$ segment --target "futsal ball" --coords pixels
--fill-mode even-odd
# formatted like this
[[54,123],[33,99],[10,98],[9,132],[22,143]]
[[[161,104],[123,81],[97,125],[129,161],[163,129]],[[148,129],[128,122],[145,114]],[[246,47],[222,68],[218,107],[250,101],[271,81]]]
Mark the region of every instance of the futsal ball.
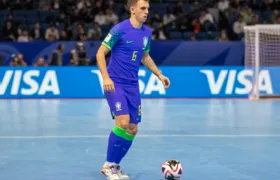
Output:
[[183,168],[180,162],[176,160],[167,160],[162,166],[162,173],[163,175],[166,180],[179,180],[181,177],[183,172]]

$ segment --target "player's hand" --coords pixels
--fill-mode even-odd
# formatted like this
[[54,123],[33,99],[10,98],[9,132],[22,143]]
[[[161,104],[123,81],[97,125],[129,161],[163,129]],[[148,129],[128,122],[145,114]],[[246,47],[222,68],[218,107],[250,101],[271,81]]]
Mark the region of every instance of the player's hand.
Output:
[[169,88],[170,84],[170,80],[165,76],[161,74],[161,75],[158,76],[159,80],[161,80],[161,81],[163,84],[165,88]]
[[108,92],[112,92],[115,91],[114,82],[108,77],[107,77],[103,79],[103,87],[104,91]]

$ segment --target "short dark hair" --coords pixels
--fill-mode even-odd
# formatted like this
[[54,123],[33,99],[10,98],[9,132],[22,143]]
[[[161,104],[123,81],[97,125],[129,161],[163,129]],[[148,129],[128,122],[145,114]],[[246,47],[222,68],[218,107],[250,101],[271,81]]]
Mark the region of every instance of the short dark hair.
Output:
[[[127,7],[129,8],[137,3],[139,0],[127,0]],[[143,0],[148,2],[150,1],[148,0]]]

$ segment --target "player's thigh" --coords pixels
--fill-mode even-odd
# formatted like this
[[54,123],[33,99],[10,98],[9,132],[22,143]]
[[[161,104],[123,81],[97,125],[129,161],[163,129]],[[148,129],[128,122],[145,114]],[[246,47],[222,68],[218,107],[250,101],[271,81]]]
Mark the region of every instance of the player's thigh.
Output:
[[116,125],[119,127],[123,128],[124,129],[128,129],[129,127],[130,116],[129,114],[125,114],[123,115],[119,115],[114,117]]
[[115,91],[113,92],[104,92],[104,94],[108,103],[111,112],[113,116],[117,116],[122,115],[129,114],[129,111],[126,98],[125,96],[125,92],[123,88],[118,86],[115,86]]
[[130,122],[132,124],[136,124],[136,125],[141,122],[141,116],[142,112],[141,107],[141,98],[139,90],[139,88],[137,87],[133,88],[129,88],[129,91],[126,92],[127,102],[128,110],[129,108]]
[[125,95],[125,92],[123,88],[119,86],[115,86],[115,91],[113,92],[106,92],[104,93],[108,103],[112,117],[116,121],[116,125],[123,128],[127,128],[129,123],[130,117],[129,110],[127,102]]

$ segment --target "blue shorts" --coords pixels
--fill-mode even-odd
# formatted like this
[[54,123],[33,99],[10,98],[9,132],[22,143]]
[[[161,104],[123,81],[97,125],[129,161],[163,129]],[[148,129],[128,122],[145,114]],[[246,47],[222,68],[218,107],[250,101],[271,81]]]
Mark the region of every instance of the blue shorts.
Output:
[[115,91],[113,92],[104,92],[106,98],[110,108],[110,110],[112,114],[113,119],[115,118],[113,117],[120,115],[129,114],[130,116],[130,123],[134,124],[138,124],[141,120],[141,100],[139,88],[138,86],[134,87],[124,87],[120,85],[115,85]]

